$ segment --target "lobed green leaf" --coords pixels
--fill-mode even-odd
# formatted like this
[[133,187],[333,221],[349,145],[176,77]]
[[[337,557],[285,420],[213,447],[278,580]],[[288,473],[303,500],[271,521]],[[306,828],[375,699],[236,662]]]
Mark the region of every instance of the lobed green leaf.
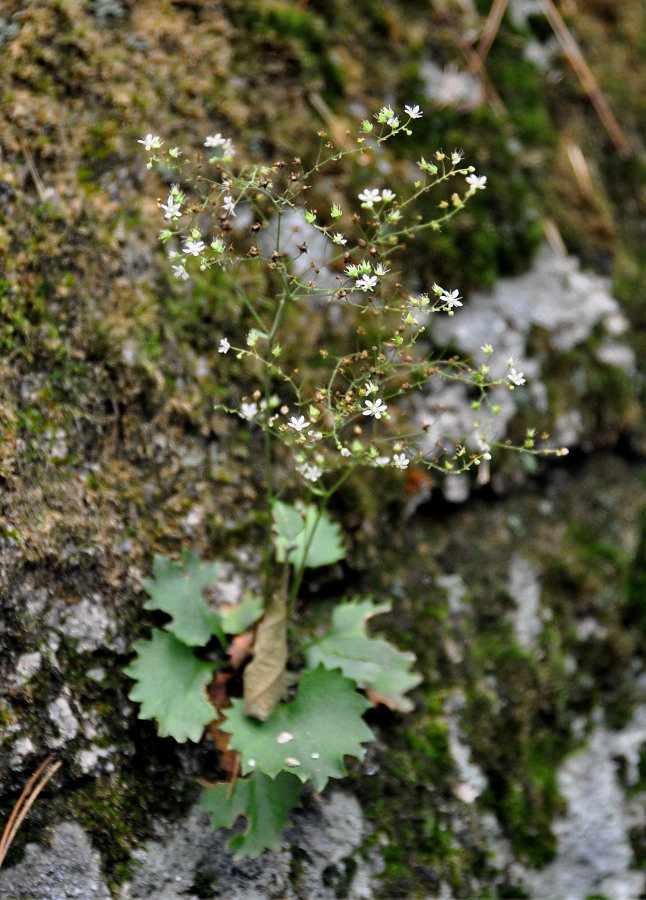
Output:
[[362,717],[371,704],[357,692],[355,684],[338,670],[330,671],[320,666],[303,674],[296,698],[289,703],[280,705],[269,719],[262,723],[244,714],[244,700],[233,700],[233,707],[226,709],[226,719],[221,726],[222,730],[231,734],[230,748],[241,752],[241,771],[245,774],[259,770],[272,777],[283,771],[291,771],[303,782],[311,781],[319,792],[324,788],[329,778],[341,778],[346,774],[343,757],[348,755],[363,759],[361,743],[374,740],[374,736]]
[[308,666],[312,668],[322,664],[326,669],[341,669],[345,676],[354,680],[358,686],[373,691],[379,701],[400,712],[409,712],[413,707],[412,701],[403,695],[421,682],[423,676],[409,670],[416,659],[413,653],[400,651],[385,640],[367,635],[366,624],[369,618],[390,610],[390,604],[374,604],[372,600],[347,602],[336,607],[333,613],[331,628],[327,635],[309,645],[305,651]]
[[254,858],[267,849],[280,849],[282,829],[289,825],[288,811],[300,805],[299,794],[302,782],[290,772],[281,772],[273,779],[257,770],[250,778],[237,780],[231,793],[229,784],[220,784],[206,787],[200,799],[199,809],[211,813],[211,826],[213,830],[222,827],[232,827],[240,815],[247,817],[248,825],[244,832],[236,835],[227,844],[234,852],[234,861],[245,857]]
[[201,738],[205,727],[215,716],[214,708],[207,699],[206,688],[213,676],[214,664],[198,659],[190,648],[169,633],[154,628],[151,640],[135,642],[134,647],[138,654],[134,661],[123,671],[136,682],[129,695],[130,699],[141,704],[139,718],[157,720],[160,737],[171,736],[180,743],[189,739],[197,743]]

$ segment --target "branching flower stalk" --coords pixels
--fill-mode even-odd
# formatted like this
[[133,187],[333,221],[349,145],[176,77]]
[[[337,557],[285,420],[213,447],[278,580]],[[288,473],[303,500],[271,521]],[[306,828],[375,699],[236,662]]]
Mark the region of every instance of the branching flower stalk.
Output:
[[[221,356],[235,355],[257,387],[238,398],[232,385],[223,410],[262,430],[267,514],[263,599],[248,597],[233,611],[219,613],[206,604],[201,589],[217,580],[217,566],[184,553],[183,567],[157,556],[146,607],[167,611],[172,621],[135,646],[139,655],[126,671],[137,682],[129,696],[142,704],[140,716],[158,719],[161,734],[196,741],[214,715],[204,692],[215,667],[199,653],[215,636],[223,654],[230,640],[254,627],[252,662],[241,663],[245,697],[218,706],[218,731],[231,736],[220,745],[241,754],[231,772],[241,780],[207,789],[203,804],[212,814],[214,827],[233,824],[241,812],[250,820],[249,830],[230,842],[237,856],[253,856],[278,843],[277,822],[288,824],[287,811],[298,803],[298,788],[306,781],[321,791],[330,777],[343,777],[343,755],[363,756],[362,743],[373,737],[361,717],[370,704],[356,689],[364,689],[372,701],[406,713],[413,705],[406,695],[422,678],[410,669],[415,657],[367,634],[366,620],[390,607],[359,599],[338,602],[327,635],[301,642],[306,663],[295,698],[286,702],[289,621],[307,568],[330,565],[346,555],[340,531],[327,512],[331,498],[360,466],[406,471],[412,464],[446,474],[488,469],[493,447],[510,447],[489,434],[500,408],[491,392],[521,387],[526,381],[517,361],[509,359],[504,377],[491,377],[492,346],[483,347],[488,362],[476,367],[457,357],[438,358],[424,335],[435,314],[453,316],[464,305],[459,290],[434,284],[424,293],[409,295],[391,265],[396,253],[423,230],[438,231],[487,185],[457,150],[417,160],[419,174],[405,197],[388,188],[368,186],[358,193],[355,211],[346,214],[335,201],[320,214],[308,201],[321,170],[360,155],[364,163],[386,142],[411,135],[411,123],[423,115],[417,106],[406,106],[401,118],[385,106],[338,150],[323,132],[318,157],[309,169],[300,158],[236,170],[232,143],[218,134],[207,137],[208,161],[199,152],[192,163],[177,146],[164,151],[162,138],[149,133],[140,141],[151,155],[147,163],[175,180],[160,207],[167,225],[161,233],[176,278],[188,282],[194,269],[222,268],[234,275],[234,291],[253,323],[245,337],[234,329],[216,338]],[[489,422],[474,421],[470,433],[429,438],[430,423],[407,426],[408,397],[426,391],[435,379],[463,384],[471,392],[473,413],[487,412]],[[306,314],[313,307],[321,319],[324,309],[333,309],[337,319],[327,324],[335,342],[346,349],[319,348],[316,367],[303,353],[294,334],[295,313]],[[414,212],[418,200],[431,191],[440,193],[439,216],[425,221]],[[536,429],[530,429],[516,451],[563,455],[568,451],[537,447]],[[457,185],[447,199],[441,192],[450,181]],[[323,236],[323,250],[309,250]],[[291,582],[278,575],[292,568]],[[271,820],[264,820],[262,810],[273,809]],[[333,734],[324,723],[336,721]]]

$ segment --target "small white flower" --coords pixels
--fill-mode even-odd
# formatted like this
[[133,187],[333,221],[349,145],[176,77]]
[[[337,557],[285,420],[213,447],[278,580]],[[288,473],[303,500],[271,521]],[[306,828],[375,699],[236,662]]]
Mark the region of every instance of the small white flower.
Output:
[[340,454],[341,456],[346,458],[350,456],[352,452],[347,448],[345,447],[340,450]]
[[487,181],[487,176],[481,176],[479,177],[474,174],[472,174],[466,177],[466,182],[469,186],[475,190],[485,190]]
[[381,197],[380,191],[377,189],[367,189],[358,195],[359,198],[362,202],[362,206],[366,208],[372,208],[375,203],[380,201]]
[[389,223],[396,223],[401,217],[401,212],[398,210],[390,210],[386,215],[386,221]]
[[394,454],[392,462],[393,466],[399,469],[403,470],[407,468],[409,464],[409,461],[403,453],[398,454]]
[[225,144],[225,140],[219,132],[217,134],[207,137],[203,145],[208,148],[216,148]]
[[299,432],[305,429],[309,424],[304,416],[300,416],[297,418],[293,415],[288,422],[288,426]]
[[386,202],[392,202],[395,198],[395,193],[389,189],[384,189],[381,193],[381,201]]
[[[459,164],[462,161],[464,154],[462,150],[455,150],[451,155],[451,161],[454,166]],[[486,182],[486,177],[485,180]]]
[[197,257],[206,247],[205,243],[202,241],[194,241],[192,240],[187,242],[183,249],[184,253]]
[[231,139],[226,139],[223,144],[223,149],[225,157],[233,157],[235,154],[235,150],[232,143]]
[[337,232],[331,238],[333,242],[338,245],[344,245],[347,243],[347,239],[345,239],[341,233]]
[[410,118],[415,119],[421,118],[423,114],[420,109],[419,105],[410,106],[405,104],[404,109],[406,113]]
[[176,146],[169,149],[169,155],[173,158],[178,158],[182,151],[180,147]]
[[322,472],[318,466],[307,464],[303,464],[299,470],[305,479],[311,481],[316,481],[321,477]]
[[485,460],[491,460],[490,446],[488,442],[484,440],[483,436],[478,436],[477,439],[478,446]]
[[143,139],[138,140],[139,143],[144,145],[145,150],[148,151],[160,148],[163,142],[161,141],[159,136],[153,136],[152,133],[148,133]]
[[373,382],[369,380],[365,384],[365,388],[366,392],[371,394],[373,393],[377,393],[378,391],[378,386]]
[[257,415],[258,411],[258,405],[254,402],[243,402],[240,407],[239,413],[238,413],[241,418],[248,419],[253,419]]
[[390,457],[386,456],[380,456],[375,459],[375,465],[382,467],[390,463]]
[[375,266],[374,271],[377,276],[384,276],[390,271],[387,266],[381,263],[379,263]]
[[180,202],[177,202],[172,194],[169,194],[166,204],[160,204],[160,208],[165,211],[165,216],[164,218],[169,220],[175,217],[181,216],[180,210],[181,206]]
[[510,381],[514,384],[520,386],[526,383],[523,372],[517,372],[513,366],[507,376]]
[[223,200],[223,207],[226,212],[231,215],[235,217],[235,204],[230,194],[227,194]]
[[359,289],[365,292],[371,290],[376,286],[377,282],[377,276],[372,276],[365,274],[360,277],[355,284],[355,288]]
[[399,121],[398,117],[395,116],[391,116],[387,121],[387,125],[394,129],[398,127],[399,125]]
[[308,438],[315,442],[319,441],[323,438],[323,434],[319,431],[312,429],[307,434]]
[[183,264],[179,263],[181,264],[171,266],[175,278],[181,279],[185,281],[189,279],[189,275],[185,268]]
[[364,416],[373,416],[377,419],[380,419],[387,409],[387,405],[380,399],[375,400],[377,401],[366,400],[366,409],[362,411]]
[[231,345],[226,337],[225,337],[220,340],[218,350],[219,353],[224,354],[228,353]]
[[455,290],[450,292],[444,290],[441,296],[441,300],[449,306],[449,308],[457,307],[461,307],[463,305],[460,300],[459,290]]

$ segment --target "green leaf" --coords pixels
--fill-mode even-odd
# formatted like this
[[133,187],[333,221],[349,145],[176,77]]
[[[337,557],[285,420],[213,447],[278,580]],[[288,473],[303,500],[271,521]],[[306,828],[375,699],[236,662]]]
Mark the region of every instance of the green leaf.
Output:
[[157,720],[159,736],[171,736],[180,743],[189,739],[196,742],[200,740],[205,727],[215,716],[214,708],[207,699],[206,688],[213,676],[214,663],[199,660],[190,648],[167,632],[154,629],[151,640],[137,642],[133,645],[139,656],[123,671],[137,682],[129,694],[130,699],[141,704],[139,718]]
[[274,780],[257,770],[250,779],[237,779],[231,796],[229,796],[230,785],[224,784],[207,787],[200,798],[199,809],[212,813],[211,826],[213,830],[222,827],[232,827],[240,814],[248,818],[248,826],[245,832],[235,835],[227,845],[234,851],[234,861],[246,857],[255,858],[267,849],[279,849],[281,844],[281,830],[291,824],[288,817],[289,810],[300,805],[299,793],[301,786],[301,781],[289,772],[280,772]]
[[307,567],[313,568],[331,564],[344,558],[346,554],[339,526],[331,521],[328,515],[324,510],[319,519],[319,511],[315,505],[307,505],[302,513],[293,506],[274,500],[272,506],[274,518],[276,557],[278,562],[285,562],[285,557],[298,570]]
[[281,704],[267,721],[261,723],[245,715],[243,700],[233,700],[233,707],[226,710],[226,719],[221,726],[222,730],[231,734],[230,748],[241,752],[241,768],[244,775],[257,769],[272,777],[285,770],[293,772],[302,782],[312,781],[317,790],[322,790],[330,777],[339,778],[346,774],[343,759],[345,754],[363,759],[362,742],[374,740],[374,736],[361,717],[371,704],[356,691],[354,682],[344,677],[340,671],[328,671],[321,666],[304,674],[295,700],[287,704]]
[[221,615],[209,607],[202,594],[204,588],[218,581],[218,563],[202,563],[197,557],[186,551],[183,555],[185,573],[181,566],[159,555],[154,557],[153,578],[142,583],[150,598],[144,605],[146,609],[160,609],[172,616],[173,620],[165,627],[180,640],[189,646],[203,646],[215,635],[224,647],[225,641]]
[[263,613],[264,606],[262,598],[248,592],[244,597],[242,603],[234,607],[226,607],[221,610],[221,618],[223,630],[225,634],[232,635],[240,634],[245,631],[255,622],[260,618]]
[[369,689],[376,695],[376,699],[393,709],[408,713],[413,707],[412,701],[403,695],[421,682],[422,676],[409,670],[415,660],[414,654],[397,650],[394,646],[380,638],[372,638],[366,632],[366,621],[373,616],[389,611],[391,607],[388,603],[377,605],[368,599],[364,601],[347,602],[336,607],[333,613],[331,628],[327,635],[306,648],[305,653],[308,667],[313,668],[321,664],[327,669],[341,669],[346,677],[353,679],[360,687]]

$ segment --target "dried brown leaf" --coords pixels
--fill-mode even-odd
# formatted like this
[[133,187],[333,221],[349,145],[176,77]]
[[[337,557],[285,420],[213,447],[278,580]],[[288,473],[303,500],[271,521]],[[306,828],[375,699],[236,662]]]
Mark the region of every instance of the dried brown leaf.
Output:
[[245,713],[264,721],[269,718],[284,694],[285,686],[285,668],[287,660],[287,606],[285,589],[281,589],[274,594],[257,628],[254,646],[254,658],[244,671],[243,677],[244,687]]

